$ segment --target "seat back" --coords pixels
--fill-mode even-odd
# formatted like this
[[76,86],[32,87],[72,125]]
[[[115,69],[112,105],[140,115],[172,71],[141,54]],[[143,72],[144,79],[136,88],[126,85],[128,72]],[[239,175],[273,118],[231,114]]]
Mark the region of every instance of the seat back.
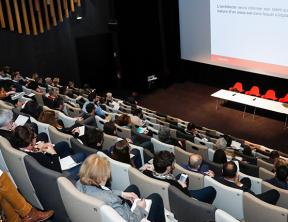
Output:
[[3,109],[7,109],[11,110],[16,107],[13,106],[13,105],[1,100],[0,101],[0,108]]
[[63,121],[64,127],[68,128],[74,125],[76,121],[76,119],[70,117],[65,115],[65,114],[59,111],[60,112],[56,112],[57,116],[57,118]]
[[213,161],[215,152],[216,151],[212,149],[208,149],[208,160]]
[[251,164],[240,161],[239,162],[240,171],[245,174],[255,177],[259,177],[259,167]]
[[280,194],[280,196],[278,200],[276,205],[280,207],[282,207],[288,209],[288,190],[282,189],[275,186],[265,181],[263,181],[262,184],[262,192],[263,192],[273,189],[277,190]]
[[59,177],[57,180],[58,187],[60,192],[61,198],[65,207],[67,213],[71,221],[72,222],[89,222],[102,221],[101,218],[101,207],[105,204],[104,202],[93,197],[85,194],[79,191],[78,190],[67,178],[63,177]]
[[134,168],[130,167],[129,170],[129,177],[131,184],[135,184],[139,189],[141,193],[142,196],[146,197],[153,193],[158,193],[162,198],[164,203],[164,207],[168,210],[170,210],[170,205],[169,201],[168,188],[170,185],[169,183],[154,179],[147,176],[141,173],[141,172]]
[[99,151],[95,148],[92,148],[85,145],[79,142],[79,140],[75,138],[71,138],[71,140],[70,141],[72,150],[76,153],[81,152],[86,154],[87,155],[93,154],[98,152]]
[[58,172],[49,169],[43,166],[31,156],[27,155],[24,159],[25,164],[30,179],[35,189],[35,191],[45,210],[46,209],[52,209],[56,212],[53,217],[53,221],[58,222],[69,222],[69,219],[62,201],[60,193],[58,187],[57,183],[57,179],[63,175]]
[[156,130],[156,129],[149,126],[147,127],[150,132],[152,133],[152,137],[158,140],[159,138],[158,134],[158,130]]
[[195,137],[194,140],[195,144],[206,146],[208,148],[213,149],[214,147],[214,143],[206,141],[204,141],[197,137]]
[[40,106],[43,106],[44,105],[43,96],[42,98],[43,94],[41,93],[39,93],[33,90],[32,92],[36,95],[34,95],[35,99]]
[[44,123],[40,122],[35,119],[32,117],[30,117],[30,121],[33,123],[37,124],[38,128],[38,134],[42,133],[46,133],[48,137],[49,141],[51,141],[49,133],[49,126],[51,125]]
[[103,150],[107,150],[114,145],[115,145],[115,143],[123,139],[116,136],[112,136],[104,133],[103,135],[104,141],[102,146],[103,148]]
[[184,173],[188,175],[189,177],[189,190],[193,190],[200,189],[204,187],[204,175],[203,175],[200,173],[192,172],[183,168],[179,164],[175,163],[174,165],[175,169],[174,169],[173,173],[176,177],[179,174]]
[[272,179],[275,175],[274,173],[262,167],[259,167],[259,177],[264,180]]
[[124,127],[118,126],[120,125],[115,124],[116,128],[116,132],[117,136],[118,136],[124,139],[126,138],[130,138],[131,140],[131,129]]
[[168,151],[174,153],[175,147],[172,145],[161,142],[158,140],[154,138],[151,138],[151,142],[153,143],[154,148],[154,152],[157,153],[161,151]]
[[186,149],[188,152],[195,153],[201,155],[204,160],[208,160],[208,148],[205,146],[193,143],[193,142],[186,140]]
[[5,138],[1,137],[0,138],[0,148],[7,167],[15,182],[18,188],[27,201],[31,203],[32,205],[41,209],[43,209],[43,207],[40,201],[37,196],[34,188],[29,177],[24,163],[24,159],[27,155],[27,154],[12,147],[10,143]]
[[107,121],[104,119],[103,119],[100,117],[96,115],[95,116],[97,127],[98,128],[103,131],[104,127],[104,125]]
[[146,114],[144,114],[143,117],[144,119],[149,121],[153,123],[157,123],[157,119],[156,118]]
[[244,174],[241,172],[239,172],[240,178],[240,179],[245,178],[245,177],[250,179],[251,181],[251,190],[256,194],[261,194],[262,192],[262,181],[264,181],[260,178],[255,177]]
[[112,190],[125,190],[130,184],[129,175],[128,171],[131,167],[130,165],[114,160],[109,157],[105,154],[101,152],[96,153],[101,156],[105,157],[109,160],[111,169],[111,178],[112,176],[111,186]]
[[186,163],[188,163],[190,155],[192,154],[188,152],[187,152],[184,150],[178,147],[175,147],[174,152],[176,162],[181,165],[181,164]]
[[288,218],[288,209],[286,209],[266,203],[258,198],[247,192],[245,192],[243,196],[243,202],[244,210],[245,222],[254,222],[258,221],[265,222],[272,222],[270,221],[277,222],[287,222]]
[[238,222],[240,221],[236,219],[224,211],[220,209],[217,209],[215,213],[215,222]]
[[59,143],[57,142],[62,142],[64,141],[68,143],[71,148],[71,146],[70,139],[73,138],[71,135],[66,134],[59,131],[54,127],[53,126],[49,126],[48,129],[50,137],[51,142],[54,144]]
[[147,119],[146,126],[147,126],[151,127],[157,130],[161,129],[160,128],[160,125],[156,123],[151,122],[148,120]]
[[274,90],[273,89],[269,89],[269,91],[268,89],[263,97],[264,98],[268,99],[277,100],[276,94]]
[[[107,205],[102,205],[100,209],[101,218],[102,219],[98,221],[105,222],[116,222],[114,221],[121,222],[128,222],[122,218],[113,208]],[[98,220],[93,220],[96,221]],[[83,222],[85,222],[84,220]]]
[[223,164],[214,163],[213,161],[207,160],[203,160],[203,164],[207,164],[209,166],[209,170],[212,170],[215,174],[215,176],[221,176],[222,174],[222,172]]
[[132,144],[130,144],[131,149],[137,149],[140,153],[142,164],[143,166],[144,164],[144,151],[143,147]]
[[82,113],[82,109],[73,107],[70,105],[66,103],[64,103],[66,112],[67,116],[72,117],[72,118],[81,116],[83,112]]
[[267,162],[259,158],[257,160],[257,166],[264,168],[270,171],[272,171],[274,169],[274,165]]
[[212,178],[208,176],[204,176],[204,185],[205,187],[210,186],[214,187],[216,189],[217,193],[216,197],[213,203],[214,206],[218,209],[224,210],[225,211],[234,217],[239,220],[241,220],[244,218],[243,209],[243,191],[241,190],[229,187],[222,184]]
[[216,210],[214,206],[197,200],[186,195],[174,186],[169,186],[168,190],[169,194],[170,209],[174,214],[175,218],[180,222],[191,222],[189,221],[198,222],[211,221],[215,221],[215,210]]

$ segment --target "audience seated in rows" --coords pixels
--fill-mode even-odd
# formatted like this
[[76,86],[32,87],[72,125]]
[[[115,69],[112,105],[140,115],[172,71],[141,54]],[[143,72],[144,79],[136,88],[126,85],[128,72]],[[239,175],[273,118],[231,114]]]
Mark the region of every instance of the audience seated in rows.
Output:
[[152,170],[148,169],[144,169],[143,173],[148,176],[152,178],[166,182],[173,186],[174,186],[187,195],[187,196],[192,197],[204,202],[212,204],[216,196],[216,192],[215,188],[211,187],[206,187],[202,189],[198,190],[188,190],[189,182],[188,177],[186,181],[187,182],[184,182],[180,181],[178,177],[181,176],[176,177],[171,173],[173,173],[175,158],[174,154],[167,151],[160,151],[159,153],[154,156],[153,163],[154,169]]
[[279,192],[278,191],[273,189],[265,192],[261,194],[255,195],[251,189],[251,181],[249,178],[245,177],[240,180],[239,177],[238,170],[237,166],[234,161],[230,161],[228,162],[223,164],[222,177],[220,177],[216,178],[217,181],[227,186],[245,191],[250,193],[257,197],[263,201],[264,201],[271,204],[276,205],[277,202],[280,196]]
[[[111,178],[111,170],[109,162],[106,158],[98,156],[97,154],[92,154],[86,159],[82,165],[80,172],[80,180],[76,184],[77,189],[82,192],[86,194],[94,197],[103,201],[117,211],[117,213],[127,221],[132,222],[140,222],[143,218],[147,217],[149,221],[165,222],[164,209],[163,201],[159,194],[153,193],[146,198],[152,200],[152,204],[149,213],[145,211],[146,204],[144,199],[136,200],[141,197],[139,189],[135,185],[131,185],[123,191],[115,190],[111,190],[107,183]],[[135,210],[131,212],[131,207],[134,201],[137,201]]]

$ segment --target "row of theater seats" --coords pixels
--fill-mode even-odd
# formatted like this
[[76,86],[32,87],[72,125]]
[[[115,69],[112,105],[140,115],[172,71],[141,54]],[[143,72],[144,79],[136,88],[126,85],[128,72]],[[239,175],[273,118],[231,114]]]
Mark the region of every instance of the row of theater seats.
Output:
[[[176,218],[179,218],[179,221],[190,221],[192,215],[189,215],[185,216],[185,212],[187,214],[187,210],[192,209],[198,209],[198,213],[199,213],[199,206],[201,210],[201,202],[197,202],[197,206],[194,205],[189,202],[190,204],[187,205],[186,208],[182,205],[188,202],[180,198],[181,202],[174,201],[178,199],[177,195],[181,195],[179,193],[175,196],[173,196],[173,192],[170,192],[170,196],[168,195],[163,194],[159,191],[161,195],[165,202],[165,205],[167,209],[171,209],[173,213],[174,212],[176,216]],[[150,122],[150,126],[154,128],[156,133],[152,135],[156,138],[151,140],[156,148],[157,151],[164,150],[168,149],[170,152],[174,152],[176,156],[177,151],[182,152],[177,149],[177,147],[172,146],[172,147],[166,144],[164,144],[157,140],[157,124],[161,122],[157,121],[157,119],[161,119],[161,118],[161,117],[158,117],[155,113],[147,111],[145,118]],[[115,169],[121,169],[121,167],[117,165],[117,167],[113,170],[112,168],[112,175],[113,173],[115,174],[111,176],[116,180],[114,181],[121,181],[121,179],[126,178],[126,183],[124,182],[117,185],[115,186],[121,186],[126,187],[127,184],[131,183],[131,181],[129,181],[129,173],[127,177],[127,172],[130,172],[134,170],[129,166],[132,169],[130,171],[128,170],[124,167],[123,173],[121,174],[122,171],[120,172]],[[67,140],[71,145],[74,150],[76,146],[79,151],[84,150],[91,152],[95,152],[95,149],[90,148],[80,144],[80,145],[77,146],[77,141],[73,141],[75,140],[70,138]],[[204,185],[205,177],[204,179],[200,179],[197,177],[193,179],[193,176],[189,175],[191,177],[190,181],[194,181],[190,184],[192,184],[192,188],[197,189],[203,187]],[[278,208],[272,210],[274,211],[270,213],[269,209],[268,211],[270,216],[273,215],[274,218],[284,219],[285,221],[285,215],[287,216],[286,212],[281,210],[280,208],[280,212]],[[62,140],[62,142],[65,137],[66,139],[65,134],[61,135],[61,133],[58,133],[58,138],[53,135],[53,131],[50,129],[50,133],[48,129],[48,131],[51,141],[52,139],[54,144],[55,143]],[[117,132],[118,136],[125,138],[126,138],[128,134],[128,138],[130,133],[131,136],[131,130],[130,132],[125,132],[125,128],[118,126],[117,128]],[[248,212],[245,215],[245,216],[246,221],[258,221],[258,219],[252,214]],[[231,210],[228,208],[226,210],[225,206],[222,206],[218,204],[214,203],[215,206],[216,204],[218,208],[221,208],[232,214],[234,214],[233,210]],[[241,217],[241,210],[237,210],[239,208],[237,204],[236,210],[234,207],[237,212],[236,211],[234,216],[240,219]],[[138,176],[140,177],[145,181],[138,182],[141,190],[141,184],[147,185],[146,184],[145,176],[143,175],[142,174]],[[171,207],[171,202],[167,201],[170,197],[173,202],[177,203],[174,209],[172,210]],[[206,217],[200,214],[199,218],[198,218],[194,221],[203,221]],[[151,188],[151,186],[155,185],[157,185],[157,181],[152,181],[150,187],[148,182],[148,187],[147,189]],[[241,200],[237,203],[239,204],[240,202],[243,206],[245,194],[240,198]],[[115,110],[109,110],[109,111],[114,113],[115,115],[113,116],[117,116],[121,112],[117,111],[118,114],[115,114]],[[180,166],[178,166],[179,170],[178,172],[183,172],[184,168],[182,170]],[[130,111],[128,110],[132,107],[126,106],[126,111]],[[70,214],[75,213],[75,209],[71,210]],[[73,124],[72,123],[68,121],[68,124],[63,123],[68,126],[68,125]],[[101,124],[98,125],[98,121],[99,122],[104,120],[98,119],[97,125],[100,126]],[[63,119],[68,118],[68,119],[70,118],[66,116],[62,116]],[[278,213],[281,212],[282,216],[283,217],[279,217]],[[223,202],[227,202],[222,200],[221,201],[217,201],[221,204]],[[163,125],[165,123],[164,119],[162,118],[162,123]],[[214,213],[213,213],[209,216],[215,217]],[[258,218],[262,221],[271,221],[269,220],[261,220],[261,218]],[[185,125],[184,121],[179,124]],[[115,143],[116,139],[112,141],[111,142],[111,143]],[[211,147],[208,148],[211,148],[206,151],[212,151]],[[38,127],[42,124],[38,122]],[[206,179],[206,184],[208,183],[207,180],[209,180],[209,178]],[[232,221],[231,217],[230,216],[230,220],[226,220],[228,221]],[[104,145],[104,147],[109,147],[108,145]],[[252,196],[252,201],[256,201],[254,199]],[[67,212],[69,213],[66,206],[65,207]],[[244,210],[243,208],[242,214],[244,215]],[[249,216],[246,216],[247,215],[251,215],[250,219],[249,220]],[[224,193],[229,191],[225,190],[224,191]],[[253,208],[248,207],[248,210]],[[220,197],[226,195],[219,195]],[[54,132],[55,135],[58,132]],[[64,136],[64,138],[61,138],[61,136]],[[217,183],[213,185],[217,186]],[[210,205],[209,205],[209,207],[214,207]],[[76,215],[72,216],[76,218]],[[50,126],[46,126],[48,127],[53,128]],[[268,206],[262,206],[265,207],[270,207]],[[75,221],[80,221],[78,220],[72,220]],[[249,204],[249,199],[248,201],[248,206]],[[187,209],[185,210],[183,212],[183,209]],[[216,217],[216,222],[217,220],[217,215]],[[112,114],[113,113],[108,113],[108,114]],[[208,154],[206,153],[207,156],[209,156]],[[136,183],[138,185],[136,180],[135,184]],[[231,194],[232,195],[232,199],[233,199],[233,195]],[[195,213],[193,210],[194,215],[197,211]],[[104,142],[105,144],[105,140],[104,138]],[[179,160],[179,158],[175,157]],[[114,188],[118,188],[120,187],[116,187]],[[161,189],[163,190],[163,186]],[[230,205],[231,208],[231,204],[227,204]],[[239,213],[240,211],[240,215],[239,217]],[[271,217],[266,217],[270,218],[271,220]],[[217,213],[220,214],[221,216],[221,213]],[[123,108],[122,111],[124,111]],[[238,193],[237,196],[239,196]],[[218,212],[220,212],[219,209]],[[261,207],[261,202],[260,205]],[[181,212],[183,213],[178,213]],[[278,220],[281,221],[283,220]],[[225,185],[224,188],[225,189]]]
[[[80,192],[75,188],[74,183],[63,175],[57,172],[48,169],[39,164],[35,159],[23,152],[13,148],[5,138],[0,137],[0,143],[1,157],[4,160],[0,163],[5,163],[4,168],[13,176],[14,180],[22,194],[26,197],[29,202],[40,209],[52,209],[55,211],[54,222],[77,222],[81,221],[86,222],[92,222],[96,221],[103,222],[125,222],[113,209],[101,201]],[[194,221],[238,222],[233,217],[221,210],[209,204],[203,203],[188,197],[175,188],[167,183],[155,180],[144,175],[129,165],[113,160],[105,155],[104,153],[98,152],[101,156],[106,156],[110,161],[112,173],[112,189],[122,190],[130,184],[136,184],[144,197],[154,192],[160,193],[165,203],[165,208],[175,213],[175,217],[180,221],[190,221],[193,216]],[[195,178],[191,181],[198,186],[202,187],[204,183],[203,175],[195,174]],[[94,153],[97,152],[94,148]]]
[[258,86],[252,86],[250,90],[246,91],[243,88],[243,86],[241,82],[236,82],[233,86],[229,88],[230,91],[234,91],[242,93],[246,92],[245,93],[245,94],[259,97],[276,101],[278,100],[280,102],[287,103],[288,101],[288,92],[284,97],[280,98],[277,98],[276,95],[275,90],[271,89],[267,90],[265,94],[263,95],[260,94],[260,90]]

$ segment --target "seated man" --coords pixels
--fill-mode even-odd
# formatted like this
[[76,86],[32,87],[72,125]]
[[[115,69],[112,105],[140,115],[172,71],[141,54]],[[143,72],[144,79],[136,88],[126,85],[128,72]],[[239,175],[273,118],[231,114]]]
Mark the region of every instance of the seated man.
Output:
[[177,176],[176,178],[172,173],[173,173],[175,157],[174,154],[167,151],[161,151],[154,157],[153,162],[154,170],[145,169],[143,172],[146,175],[152,178],[166,182],[174,186],[187,195],[187,196],[192,197],[204,202],[212,204],[216,196],[216,191],[213,187],[209,186],[202,189],[196,190],[189,190],[188,187],[189,183],[188,179],[184,182],[180,180],[177,180]]
[[254,192],[250,190],[251,186],[251,182],[249,178],[242,178],[240,182],[239,178],[239,174],[237,172],[237,166],[233,161],[229,161],[229,162],[223,164],[223,173],[222,177],[216,178],[217,181],[227,186],[237,189],[243,190],[244,192],[248,192],[252,194],[256,197],[270,204],[276,205],[274,204],[276,204],[278,200],[280,195],[278,191],[273,189],[257,195],[253,193]]
[[288,185],[287,181],[288,173],[288,167],[283,165],[284,166],[281,166],[277,167],[276,172],[276,174],[274,178],[267,180],[266,181],[271,184],[275,186],[283,189],[288,190]]
[[51,210],[44,212],[39,211],[31,206],[17,190],[15,186],[6,172],[2,172],[0,169],[0,201],[1,207],[3,211],[8,222],[12,221],[33,222],[37,222],[44,221],[51,217],[51,216],[55,213]]
[[197,154],[191,154],[190,156],[187,164],[182,164],[181,166],[186,169],[193,172],[199,173],[210,176],[210,177],[214,177],[214,172],[210,170],[208,165],[202,163],[203,161],[203,159],[201,155]]

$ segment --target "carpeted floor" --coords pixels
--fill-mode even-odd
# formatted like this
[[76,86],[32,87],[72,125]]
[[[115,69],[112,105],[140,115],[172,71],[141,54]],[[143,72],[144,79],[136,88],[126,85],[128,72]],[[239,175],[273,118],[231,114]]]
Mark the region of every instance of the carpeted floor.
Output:
[[154,110],[177,117],[187,121],[192,121],[199,125],[218,130],[224,133],[228,134],[270,147],[288,153],[288,128],[284,129],[285,115],[279,114],[273,112],[256,109],[255,119],[252,118],[254,109],[248,106],[245,118],[242,118],[244,106],[239,104],[228,102],[220,106],[218,110],[216,110],[216,99],[210,96],[213,93],[220,89],[204,85],[188,82],[185,83],[175,84],[165,89],[158,89],[146,95],[141,99],[140,104]]

